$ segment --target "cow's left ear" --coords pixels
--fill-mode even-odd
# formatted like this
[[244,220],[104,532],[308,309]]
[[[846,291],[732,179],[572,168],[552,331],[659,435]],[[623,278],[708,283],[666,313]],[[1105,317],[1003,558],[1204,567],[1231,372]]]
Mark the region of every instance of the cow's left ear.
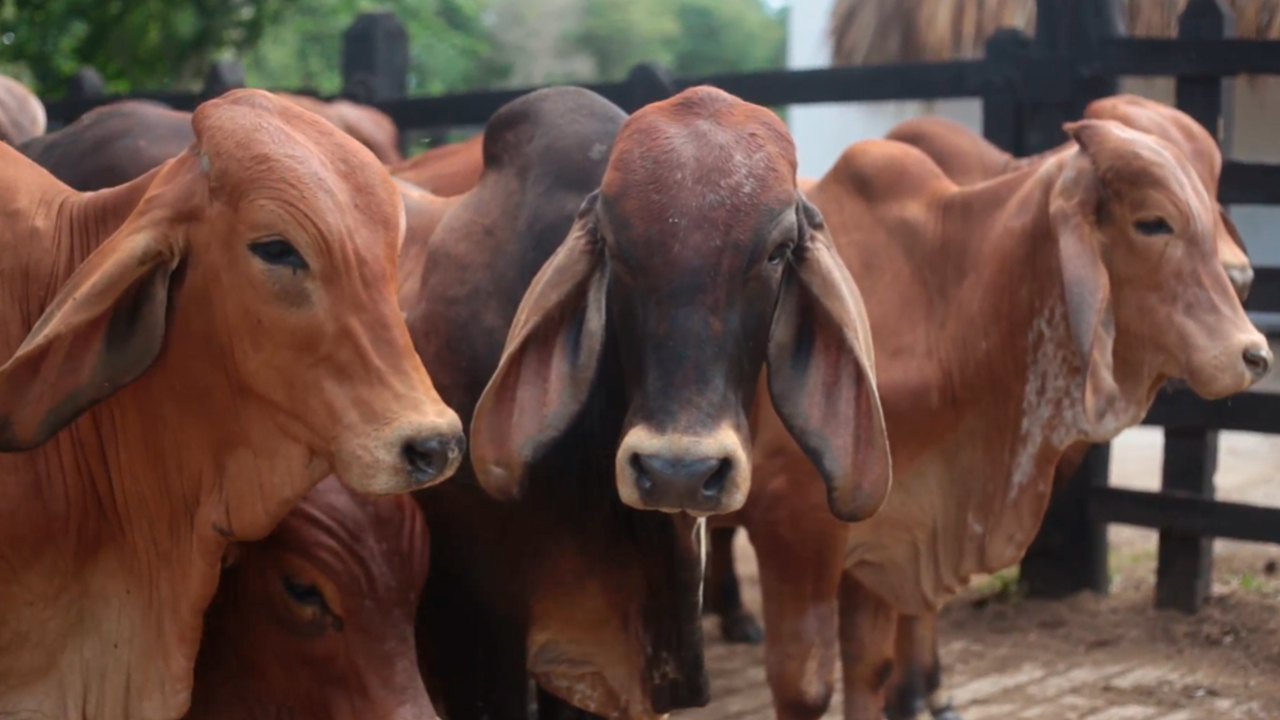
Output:
[[596,229],[595,210],[598,195],[593,194],[584,204],[566,240],[543,266],[526,292],[513,321],[499,366],[480,397],[471,424],[470,453],[479,484],[496,499],[516,499],[523,491],[527,466],[567,429],[584,404],[594,381],[605,337],[607,266]]
[[1068,323],[1085,372],[1083,411],[1089,427],[1102,427],[1119,401],[1120,393],[1114,377],[1113,345],[1115,336],[1115,323],[1109,275],[1102,258],[1103,235],[1098,225],[1107,193],[1102,180],[1107,160],[1106,151],[1114,140],[1109,122],[1086,120],[1067,124],[1063,127],[1079,145],[1078,156],[1071,158],[1051,193],[1049,207],[1050,221],[1056,236]]
[[827,485],[830,510],[840,520],[855,521],[871,517],[885,503],[891,483],[891,463],[883,414],[875,382],[873,347],[861,295],[830,239],[819,211],[801,196],[797,207],[800,235],[782,284],[772,326],[768,352],[768,383],[773,404],[785,426],[822,475]]
[[165,231],[163,220],[140,209],[71,275],[10,360],[0,370],[0,451],[22,451],[41,445],[85,411],[143,374],[160,352],[165,335],[170,279],[184,255],[184,243]]

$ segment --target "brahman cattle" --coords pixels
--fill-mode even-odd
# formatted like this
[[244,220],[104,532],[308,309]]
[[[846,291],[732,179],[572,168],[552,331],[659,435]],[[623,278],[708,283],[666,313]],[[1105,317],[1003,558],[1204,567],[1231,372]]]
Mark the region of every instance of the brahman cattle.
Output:
[[228,542],[263,538],[311,488],[331,472],[358,491],[386,494],[420,488],[450,476],[464,451],[459,418],[441,402],[413,349],[394,295],[396,257],[404,231],[405,213],[394,184],[369,152],[329,124],[267,93],[242,89],[200,106],[192,118],[195,140],[188,150],[133,183],[84,196],[71,190],[7,146],[0,146],[0,263],[5,363],[0,371],[0,715],[143,720],[179,718],[188,708],[203,611],[212,597]]
[[34,93],[22,83],[8,76],[0,75],[0,142],[15,145],[45,132],[47,121],[45,106]]
[[780,718],[816,718],[830,703],[838,642],[844,670],[846,719],[865,720],[882,716],[884,684],[893,671],[895,614],[929,614],[978,572],[991,572],[1016,563],[1033,538],[1048,503],[1055,467],[1068,449],[1080,442],[1104,442],[1141,420],[1166,379],[1182,378],[1200,395],[1213,399],[1244,390],[1266,373],[1273,359],[1264,338],[1248,321],[1214,247],[1220,211],[1183,152],[1161,139],[1112,121],[1087,120],[1065,126],[1075,144],[1044,161],[971,187],[959,188],[918,149],[892,140],[855,143],[806,195],[826,216],[842,258],[863,291],[875,341],[879,387],[894,459],[895,489],[879,514],[857,526],[838,522],[825,511],[818,475],[770,408],[762,408],[755,446],[756,485],[740,516],[758,552],[764,603],[768,675]]
[[556,697],[603,717],[647,718],[708,701],[699,622],[700,528],[692,516],[735,510],[745,500],[750,482],[748,415],[766,362],[768,387],[791,431],[827,478],[831,511],[850,521],[874,514],[888,493],[889,462],[861,302],[816,210],[795,189],[795,148],[776,115],[704,86],[645,108],[631,118],[592,92],[570,88],[539,90],[498,111],[484,131],[484,174],[435,230],[414,296],[400,295],[416,345],[446,401],[471,421],[475,482],[455,482],[420,494],[435,548],[420,620],[426,670],[437,707],[450,718],[513,717],[526,712],[528,676],[540,684],[543,704]]
[[[1015,158],[960,124],[937,117],[920,117],[900,123],[886,137],[914,145],[930,156],[950,179],[964,187],[1044,162],[1075,146],[1070,141],[1048,152],[1028,158]],[[1222,165],[1222,154],[1212,137],[1194,119],[1175,108],[1132,95],[1119,95],[1094,101],[1086,109],[1086,118],[1115,120],[1169,142],[1187,157],[1211,198],[1216,198]],[[899,651],[889,689],[889,718],[913,718],[921,704],[931,705],[940,717],[945,715],[946,702],[938,693],[941,680],[936,637],[936,618],[900,617],[898,635]],[[762,636],[754,619],[742,606],[730,551],[734,528],[719,527],[711,530],[712,542],[708,565],[707,606],[719,615],[724,638],[732,642],[755,642]],[[1214,230],[1219,256],[1242,302],[1247,296],[1254,275],[1244,243],[1224,210]],[[1083,443],[1067,451],[1056,469],[1059,484],[1072,476],[1089,445]],[[906,649],[920,657],[903,656]]]
[[371,497],[356,494],[332,477],[319,484],[265,539],[238,547],[234,562],[224,572],[215,597],[206,615],[204,638],[196,664],[192,705],[185,720],[272,720],[295,717],[311,720],[426,720],[435,716],[419,671],[414,639],[414,620],[429,561],[429,535],[416,503],[409,496]]
[[[886,137],[916,146],[932,158],[949,178],[961,186],[976,184],[1033,164],[1039,164],[1072,147],[1071,141],[1033,157],[1016,158],[990,143],[963,125],[939,117],[925,116],[906,121],[895,127]],[[1097,100],[1086,106],[1085,119],[1115,120],[1133,129],[1149,133],[1169,143],[1185,156],[1215,203],[1223,164],[1221,152],[1214,138],[1193,118],[1174,107],[1134,95],[1122,94]],[[1224,209],[1218,205],[1219,216],[1215,223],[1215,237],[1219,256],[1242,302],[1247,297],[1254,275],[1244,242]]]
[[66,127],[18,145],[18,150],[71,188],[84,192],[116,187],[136,179],[186,150],[195,140],[191,113],[173,110],[160,103],[141,100],[122,100],[90,110]]
[[469,191],[476,185],[484,168],[483,155],[483,133],[461,142],[448,144],[429,149],[390,168],[393,176],[407,181],[440,197],[453,197]]
[[371,106],[339,98],[327,101],[309,96],[281,92],[276,94],[325,119],[354,138],[370,150],[385,165],[393,165],[404,160],[400,148],[399,129],[391,118],[381,111]]

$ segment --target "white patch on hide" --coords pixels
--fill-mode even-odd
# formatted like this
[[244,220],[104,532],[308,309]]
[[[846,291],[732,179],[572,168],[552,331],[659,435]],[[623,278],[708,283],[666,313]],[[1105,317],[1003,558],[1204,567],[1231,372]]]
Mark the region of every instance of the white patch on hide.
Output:
[[1036,472],[1036,457],[1046,444],[1056,448],[1065,448],[1079,432],[1082,425],[1083,375],[1078,352],[1073,345],[1063,301],[1052,302],[1031,324],[1028,337],[1027,375],[1024,388],[1019,431],[1010,470],[1009,501],[1013,501]]

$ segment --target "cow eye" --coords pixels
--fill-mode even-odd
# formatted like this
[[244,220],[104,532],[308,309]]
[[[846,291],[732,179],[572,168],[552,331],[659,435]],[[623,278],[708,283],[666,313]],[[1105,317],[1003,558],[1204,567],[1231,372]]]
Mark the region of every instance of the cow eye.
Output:
[[323,595],[316,586],[295,580],[285,575],[282,579],[283,589],[290,599],[301,605],[328,612],[327,603]]
[[305,271],[309,269],[309,265],[305,259],[291,243],[281,238],[272,238],[265,240],[251,243],[247,246],[253,254],[267,264]]
[[789,257],[793,247],[792,243],[785,242],[776,246],[767,258],[767,262],[771,265],[777,265],[782,263]]
[[1135,228],[1141,235],[1150,236],[1166,234],[1173,234],[1173,229],[1165,219],[1160,217],[1139,220],[1134,223]]

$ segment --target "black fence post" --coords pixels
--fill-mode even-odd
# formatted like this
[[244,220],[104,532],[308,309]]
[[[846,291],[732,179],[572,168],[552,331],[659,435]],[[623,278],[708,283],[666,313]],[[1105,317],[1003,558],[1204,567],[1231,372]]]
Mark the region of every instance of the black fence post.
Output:
[[389,11],[361,14],[343,34],[342,71],[343,81],[342,96],[357,102],[370,104],[403,98],[406,94],[409,57],[407,32],[397,16]]
[[678,90],[674,77],[669,70],[659,64],[646,62],[634,66],[629,73],[626,81],[628,106],[624,108],[628,113],[633,113],[648,104],[664,100],[676,94]]
[[985,61],[998,66],[1005,81],[1003,88],[983,96],[983,134],[986,139],[1007,152],[1016,155],[1026,154],[1021,146],[1024,133],[1021,95],[1025,86],[1023,71],[1031,54],[1032,41],[1024,34],[1014,29],[1007,28],[996,31],[985,44]]
[[82,66],[68,81],[66,95],[68,99],[80,100],[101,97],[106,94],[105,81],[102,75],[94,68],[90,66]]
[[[1210,595],[1213,563],[1213,543],[1211,537],[1162,529],[1159,534],[1159,545],[1155,601],[1156,607],[1196,613]],[[1218,432],[1202,428],[1169,428],[1165,429],[1162,492],[1211,499],[1215,496],[1214,478],[1217,462]],[[1224,134],[1232,119],[1223,113],[1223,81],[1218,77],[1178,77],[1176,89],[1176,103],[1178,108],[1197,120],[1227,150]],[[1220,39],[1234,34],[1234,17],[1215,0],[1191,0],[1179,21],[1178,39]]]
[[237,59],[223,59],[212,63],[205,75],[202,96],[206,99],[211,99],[231,90],[245,87],[245,79],[243,66]]
[[[1115,78],[1085,75],[1085,67],[1094,62],[1102,42],[1119,34],[1120,20],[1112,0],[1037,0],[1037,34],[1034,42],[1035,71],[1027,74],[1026,83],[1053,84],[1065,82],[1063,98],[1025,105],[1021,149],[1025,154],[1041,153],[1067,140],[1062,124],[1080,118],[1089,102],[1118,92]],[[1020,582],[1030,597],[1058,598],[1085,590],[1104,593],[1109,589],[1106,529],[1090,515],[1089,499],[1093,489],[1108,484],[1109,446],[1092,446],[1076,474],[1055,492],[1037,537],[1030,546],[1020,566]],[[1063,67],[1070,69],[1067,78],[1060,75]]]

